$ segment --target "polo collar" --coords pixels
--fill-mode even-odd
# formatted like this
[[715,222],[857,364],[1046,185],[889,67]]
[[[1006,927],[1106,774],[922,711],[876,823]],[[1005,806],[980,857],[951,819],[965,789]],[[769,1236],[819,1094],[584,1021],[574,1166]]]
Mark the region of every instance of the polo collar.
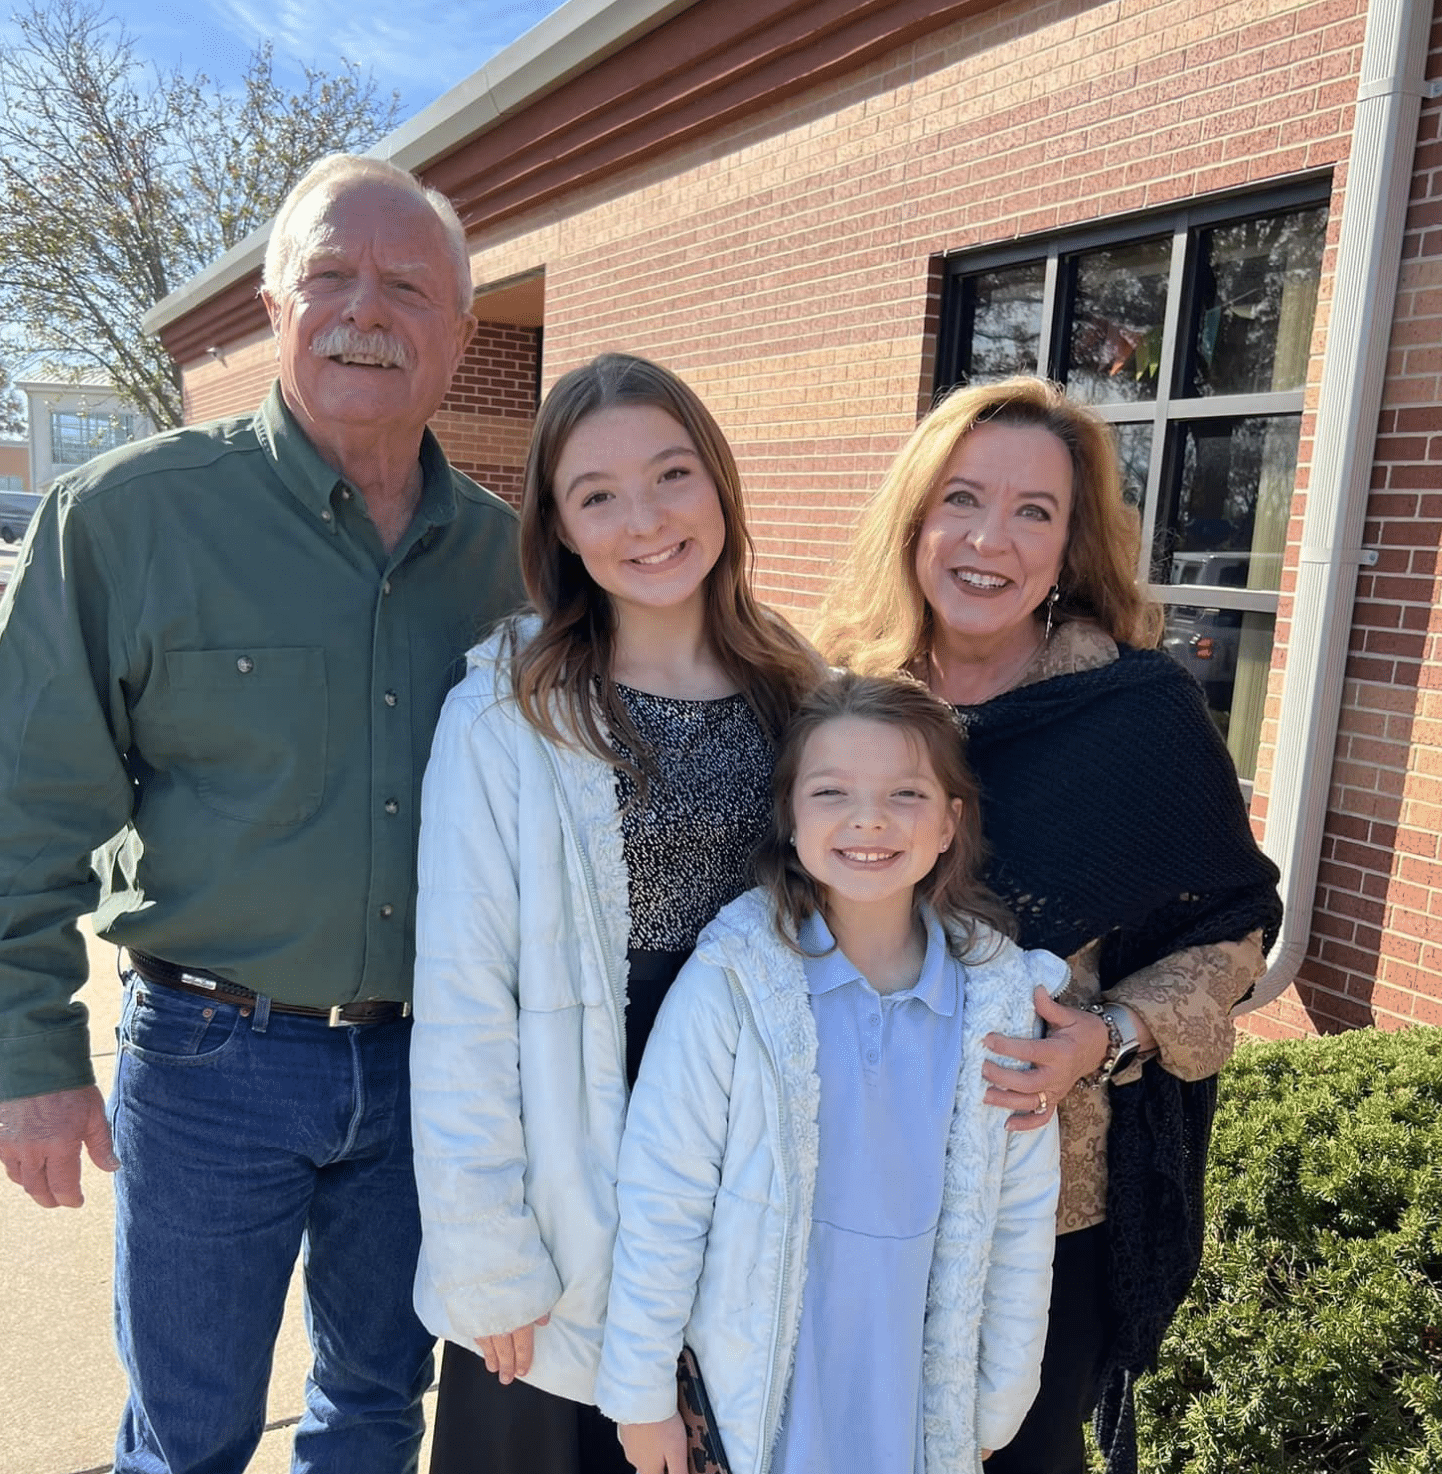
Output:
[[[866,982],[864,976],[839,947],[820,913],[816,912],[804,921],[798,931],[808,989],[812,995],[824,994],[852,982]],[[949,954],[945,934],[933,911],[928,907],[922,912],[927,934],[926,950],[919,978],[912,988],[882,997],[897,998],[916,998],[939,1016],[950,1017],[956,1012],[958,997],[956,970],[947,965]]]

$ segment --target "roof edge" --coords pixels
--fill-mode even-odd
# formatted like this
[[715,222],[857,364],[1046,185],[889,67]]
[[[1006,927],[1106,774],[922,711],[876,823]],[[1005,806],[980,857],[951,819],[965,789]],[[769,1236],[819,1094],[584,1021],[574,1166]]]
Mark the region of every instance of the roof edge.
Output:
[[[693,5],[698,0],[570,0],[493,57],[485,65],[366,151],[415,173],[566,82]],[[260,269],[273,222],[269,221],[149,309],[142,317],[142,330],[154,336],[192,310]]]

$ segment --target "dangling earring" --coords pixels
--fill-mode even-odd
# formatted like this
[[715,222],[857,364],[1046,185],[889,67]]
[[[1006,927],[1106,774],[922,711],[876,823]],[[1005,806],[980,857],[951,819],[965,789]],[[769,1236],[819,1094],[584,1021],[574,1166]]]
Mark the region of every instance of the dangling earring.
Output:
[[796,834],[793,832],[790,836],[788,842],[790,846],[794,848],[796,844]]
[[1051,587],[1044,601],[1046,610],[1043,644],[1047,643],[1052,632],[1054,612],[1059,596],[1059,585],[1055,582]]

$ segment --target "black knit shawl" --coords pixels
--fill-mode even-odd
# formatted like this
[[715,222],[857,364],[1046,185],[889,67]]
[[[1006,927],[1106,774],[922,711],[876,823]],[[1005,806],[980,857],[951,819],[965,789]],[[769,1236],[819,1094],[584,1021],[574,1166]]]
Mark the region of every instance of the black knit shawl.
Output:
[[[1094,938],[1103,938],[1098,964],[1103,989],[1173,952],[1207,943],[1238,940],[1260,928],[1269,947],[1281,920],[1277,870],[1253,841],[1233,764],[1193,679],[1166,654],[1121,646],[1117,662],[1015,689],[980,706],[960,708],[970,761],[980,783],[990,885],[1017,915],[1021,944],[1068,956]],[[1136,1458],[1131,1389],[1136,1376],[1153,1363],[1167,1326],[1194,1279],[1201,1255],[1203,1175],[1217,1081],[1183,1082],[1151,1062],[1137,1083],[1111,1089],[1107,1207],[1112,1321],[1106,1379],[1096,1429],[1111,1474],[1131,1474]]]

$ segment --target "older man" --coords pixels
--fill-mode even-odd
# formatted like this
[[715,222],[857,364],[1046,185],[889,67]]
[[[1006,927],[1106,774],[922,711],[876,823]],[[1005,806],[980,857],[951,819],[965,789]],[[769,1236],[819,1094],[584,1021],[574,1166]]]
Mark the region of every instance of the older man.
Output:
[[[313,1363],[294,1467],[329,1474],[392,1474],[414,1468],[432,1345],[409,1303],[419,1232],[410,1164],[407,1063],[419,786],[435,720],[466,645],[520,598],[511,512],[452,468],[427,428],[475,328],[465,234],[449,204],[400,170],[373,160],[337,155],[314,166],[282,207],[266,258],[264,296],[278,340],[279,383],[256,415],[177,431],[96,460],[60,483],[39,514],[0,623],[0,1154],[9,1176],[43,1206],[80,1204],[80,1145],[101,1169],[117,1167],[116,1329],[131,1388],[115,1452],[117,1474],[240,1473],[261,1435],[270,1361],[291,1269],[302,1246]],[[75,918],[94,909],[99,933],[129,950],[111,1125],[91,1073],[84,1009],[70,1000],[86,974]]]

